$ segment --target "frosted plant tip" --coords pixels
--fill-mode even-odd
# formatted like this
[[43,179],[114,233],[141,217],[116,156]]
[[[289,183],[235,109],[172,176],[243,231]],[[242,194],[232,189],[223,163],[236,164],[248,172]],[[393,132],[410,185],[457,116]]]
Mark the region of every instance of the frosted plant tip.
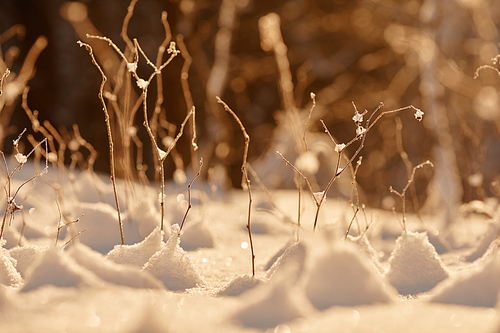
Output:
[[176,54],[180,53],[180,51],[176,49],[176,43],[173,41],[171,41],[169,45],[169,48],[167,50],[168,54],[173,54],[178,55]]
[[27,157],[24,155],[20,153],[17,153],[15,156],[16,159],[19,164],[23,164],[27,162]]
[[162,159],[166,158],[166,154],[167,156],[166,152],[159,148],[157,148],[157,150],[160,160],[164,160]]
[[421,121],[423,118],[424,112],[419,109],[416,109],[415,113],[414,115],[416,120]]
[[334,148],[337,153],[339,153],[343,151],[346,146],[346,145],[342,143],[340,144],[336,144],[335,148]]
[[361,135],[365,134],[366,130],[363,126],[359,125],[356,130],[356,136],[361,136]]
[[127,68],[128,72],[135,73],[137,69],[137,63],[133,62],[134,63],[127,63]]
[[314,195],[315,198],[319,205],[320,204],[321,204],[325,202],[326,200],[326,196],[324,196],[324,191],[319,191],[321,192],[315,192]]
[[138,79],[137,82],[137,86],[142,89],[143,89],[143,90],[147,88],[148,84],[148,82],[143,79]]
[[315,93],[311,92],[310,94],[310,98],[313,99],[315,99],[316,95]]

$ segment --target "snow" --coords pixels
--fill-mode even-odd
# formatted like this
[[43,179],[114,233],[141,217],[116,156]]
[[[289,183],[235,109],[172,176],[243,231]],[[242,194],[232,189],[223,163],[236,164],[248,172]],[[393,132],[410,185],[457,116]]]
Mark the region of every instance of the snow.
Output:
[[16,287],[22,284],[22,278],[20,274],[16,269],[17,261],[9,255],[8,251],[4,249],[0,249],[0,284],[10,287]]
[[20,291],[27,292],[49,284],[58,287],[91,287],[89,286],[99,287],[103,287],[103,281],[87,270],[80,266],[70,257],[66,253],[55,247],[51,247],[44,252],[27,272],[26,282]]
[[137,266],[141,268],[146,264],[153,255],[161,249],[163,244],[162,239],[163,237],[159,225],[141,242],[131,245],[115,245],[113,249],[107,254],[107,258],[119,264],[125,264]]
[[116,263],[107,259],[101,254],[80,243],[75,243],[68,251],[68,253],[78,264],[87,269],[103,280],[108,282],[131,287],[132,288],[139,288],[162,289],[162,283],[149,274],[134,266],[116,264]]
[[151,274],[162,281],[167,288],[173,291],[185,290],[190,288],[194,288],[204,284],[202,279],[188,254],[179,246],[180,242],[180,225],[174,224],[170,236],[166,244],[163,245],[161,249],[154,254],[144,266],[143,271]]
[[396,241],[396,246],[390,257],[389,262],[390,267],[386,275],[387,280],[403,295],[421,293],[430,290],[440,282],[448,277],[449,273],[438,256],[436,250],[430,243],[426,233],[422,233],[404,232]]
[[500,257],[498,254],[498,241],[494,241],[483,258],[478,259],[474,267],[467,272],[445,282],[436,287],[430,299],[434,302],[465,305],[472,306],[495,307],[498,301],[498,295],[500,291],[500,279],[497,278],[500,276]]
[[[0,331],[11,332],[294,332],[402,332],[497,332],[500,328],[498,312],[500,287],[500,261],[497,216],[490,220],[480,215],[467,216],[453,224],[448,232],[441,231],[438,218],[423,215],[427,233],[415,216],[408,215],[408,232],[402,232],[392,212],[366,209],[375,222],[359,235],[354,229],[345,240],[345,231],[352,218],[352,210],[347,202],[329,197],[322,207],[316,232],[312,232],[315,210],[312,198],[305,196],[299,240],[293,218],[297,211],[297,192],[293,190],[275,191],[271,194],[282,212],[273,208],[265,194],[255,190],[252,217],[256,273],[252,275],[248,232],[246,228],[248,209],[248,193],[241,191],[222,192],[212,199],[202,193],[201,184],[195,183],[193,206],[181,233],[179,225],[186,211],[185,189],[175,184],[167,184],[165,231],[159,229],[159,209],[157,189],[140,185],[127,190],[124,183],[118,183],[126,243],[121,245],[114,200],[108,179],[87,173],[76,174],[74,186],[67,182],[61,185],[66,196],[60,198],[64,224],[83,215],[78,222],[62,228],[56,245],[56,233],[60,217],[55,200],[56,192],[45,182],[38,180],[19,197],[18,203],[25,207],[25,219],[16,211],[11,225],[6,225],[0,253]],[[30,171],[28,162],[17,176],[21,179],[29,178]]]
[[219,296],[239,296],[245,292],[250,290],[259,285],[264,281],[252,275],[245,274],[237,277],[221,289],[218,293]]
[[391,288],[385,285],[380,275],[368,258],[356,248],[351,247],[350,244],[339,244],[327,250],[316,259],[308,273],[305,285],[305,292],[311,303],[319,310],[324,310],[335,305],[344,306],[355,306],[380,303],[386,303],[391,302],[397,293]]
[[281,324],[303,316],[300,307],[299,302],[292,297],[292,290],[285,284],[276,284],[269,286],[265,286],[261,289],[253,290],[257,295],[247,295],[249,300],[249,304],[244,306],[234,315],[234,319],[238,321],[243,325],[249,327],[253,327],[262,329],[273,328]]

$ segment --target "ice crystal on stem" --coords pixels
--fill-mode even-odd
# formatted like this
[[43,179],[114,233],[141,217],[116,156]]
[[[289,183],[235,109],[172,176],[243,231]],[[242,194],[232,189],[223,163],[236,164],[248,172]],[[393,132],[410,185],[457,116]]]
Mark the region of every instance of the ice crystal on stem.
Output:
[[339,153],[343,151],[345,149],[346,145],[343,143],[339,144],[336,144],[334,149],[335,151],[335,152]]
[[414,114],[416,120],[421,121],[423,118],[424,112],[419,109],[416,109],[415,113]]

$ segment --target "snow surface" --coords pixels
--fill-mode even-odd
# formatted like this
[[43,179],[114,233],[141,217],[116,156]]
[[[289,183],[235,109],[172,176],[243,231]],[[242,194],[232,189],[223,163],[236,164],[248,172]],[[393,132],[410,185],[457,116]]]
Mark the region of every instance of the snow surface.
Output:
[[[193,186],[194,200],[182,233],[179,228],[187,206],[186,189],[172,184],[167,185],[165,231],[160,231],[157,189],[137,185],[132,189],[119,182],[119,190],[126,244],[121,245],[111,186],[106,179],[84,171],[71,185],[68,181],[61,185],[62,192],[55,191],[52,183],[57,177],[51,174],[21,190],[17,203],[24,206],[24,217],[17,211],[11,224],[6,226],[0,253],[0,332],[333,332],[498,332],[500,328],[498,312],[500,285],[500,258],[497,234],[499,223],[498,215],[488,221],[483,215],[465,216],[444,233],[436,216],[423,216],[424,225],[414,216],[408,216],[408,232],[402,232],[392,212],[373,210],[366,215],[375,217],[369,230],[358,236],[355,231],[345,240],[345,231],[352,218],[352,210],[347,202],[328,198],[320,213],[318,231],[311,233],[315,207],[311,200],[305,200],[299,241],[296,227],[290,220],[297,208],[297,191],[272,192],[275,201],[289,216],[284,216],[272,207],[264,194],[255,189],[252,215],[256,276],[252,276],[248,232],[245,227],[248,211],[248,194],[242,191],[233,191],[210,198],[196,181]],[[34,173],[27,163],[12,182],[14,188]],[[57,239],[57,227],[70,222],[75,222],[61,228]]]

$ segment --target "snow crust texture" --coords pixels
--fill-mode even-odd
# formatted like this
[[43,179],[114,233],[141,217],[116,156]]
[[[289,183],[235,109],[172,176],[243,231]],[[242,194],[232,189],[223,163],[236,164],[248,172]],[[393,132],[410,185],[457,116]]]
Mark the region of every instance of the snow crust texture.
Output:
[[115,245],[113,249],[107,254],[107,258],[118,264],[122,264],[133,265],[142,268],[148,261],[151,257],[153,255],[161,249],[163,245],[162,237],[162,233],[159,226],[158,226],[141,242],[131,245]]
[[352,306],[391,302],[395,293],[391,288],[385,286],[380,275],[366,257],[361,257],[357,249],[347,246],[336,246],[326,253],[317,258],[309,272],[305,287],[305,293],[312,304],[319,310],[324,310],[332,306],[338,305],[343,306]]
[[177,224],[172,226],[172,230],[167,243],[162,246],[162,249],[155,253],[145,265],[143,271],[147,272],[162,281],[165,286],[170,290],[175,291],[184,290],[197,287],[204,284],[202,279],[192,261],[185,251],[179,246],[180,242],[179,236],[180,228]]
[[441,303],[456,304],[472,306],[494,307],[497,303],[500,290],[500,267],[499,242],[495,241],[490,246],[488,250],[482,258],[478,259],[473,270],[444,282],[435,288],[431,297],[431,301]]
[[426,233],[421,233],[405,232],[396,240],[396,244],[389,260],[390,267],[386,275],[387,280],[397,289],[399,293],[405,295],[412,294],[412,295],[428,291],[434,287],[449,276],[448,272],[438,255],[434,247],[430,244]]
[[245,326],[263,329],[274,327],[280,324],[303,316],[299,307],[291,296],[291,291],[287,284],[272,285],[271,288],[262,288],[268,290],[257,290],[255,291],[265,295],[245,306],[235,314],[234,319],[235,319]]
[[27,274],[26,282],[21,291],[26,292],[33,290],[46,285],[52,285],[58,287],[72,287],[76,288],[83,287],[103,287],[103,281],[87,270],[78,265],[72,258],[58,248],[52,247],[43,253]]

